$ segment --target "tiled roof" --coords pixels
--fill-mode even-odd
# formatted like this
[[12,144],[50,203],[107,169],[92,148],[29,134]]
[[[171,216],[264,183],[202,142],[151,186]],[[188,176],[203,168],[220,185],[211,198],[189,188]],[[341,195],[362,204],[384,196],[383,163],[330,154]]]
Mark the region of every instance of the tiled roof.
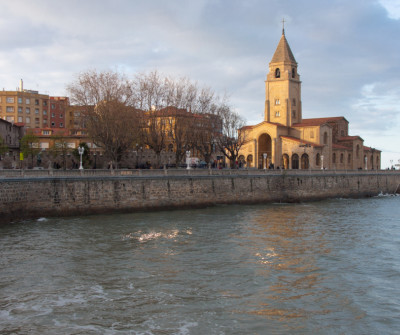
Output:
[[301,123],[299,123],[293,124],[293,127],[298,127],[315,126],[319,126],[325,123],[334,122],[341,121],[339,120],[344,120],[347,122],[348,122],[344,117],[340,116],[341,117],[333,117],[317,118],[303,119]]
[[346,136],[338,138],[338,141],[346,141],[359,139],[363,141],[363,139],[359,136],[355,135],[357,136]]
[[380,150],[373,148],[365,146],[363,146],[363,150],[366,151],[372,151],[370,152],[374,151],[381,152]]
[[295,59],[288,43],[284,34],[282,34],[282,36],[279,42],[276,50],[270,63],[288,62],[297,63]]

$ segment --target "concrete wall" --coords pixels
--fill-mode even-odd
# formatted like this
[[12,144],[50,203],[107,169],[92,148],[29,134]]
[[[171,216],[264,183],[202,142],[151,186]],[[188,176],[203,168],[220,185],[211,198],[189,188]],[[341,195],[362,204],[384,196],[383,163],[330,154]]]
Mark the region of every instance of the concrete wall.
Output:
[[105,176],[49,177],[0,178],[0,223],[23,218],[32,218],[46,216],[58,216],[112,212],[117,211],[133,211],[166,208],[197,207],[227,203],[247,203],[294,202],[339,197],[362,197],[376,195],[380,193],[395,193],[399,191],[400,173],[379,172],[373,173],[346,174],[318,172],[291,175],[290,173],[272,174],[258,173],[256,171],[252,174],[242,175],[192,175],[170,176],[166,175],[150,176]]

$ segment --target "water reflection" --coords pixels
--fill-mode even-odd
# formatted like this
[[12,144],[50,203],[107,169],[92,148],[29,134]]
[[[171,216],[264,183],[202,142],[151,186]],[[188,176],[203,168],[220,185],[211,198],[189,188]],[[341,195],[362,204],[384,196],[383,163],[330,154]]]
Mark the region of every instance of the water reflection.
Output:
[[[330,308],[331,297],[335,295],[327,282],[331,275],[319,266],[320,260],[331,256],[331,249],[330,242],[325,239],[325,232],[323,228],[327,221],[318,207],[305,205],[284,205],[282,206],[271,206],[259,209],[250,214],[245,225],[248,233],[239,237],[242,246],[247,248],[249,253],[255,257],[251,260],[257,263],[256,275],[259,279],[259,284],[256,292],[248,302],[250,308],[249,313],[259,315],[271,320],[276,320],[287,325],[288,329],[301,329],[306,327],[305,320],[312,315],[326,315],[333,312]],[[294,320],[301,319],[302,326]],[[346,302],[341,306],[345,308]]]

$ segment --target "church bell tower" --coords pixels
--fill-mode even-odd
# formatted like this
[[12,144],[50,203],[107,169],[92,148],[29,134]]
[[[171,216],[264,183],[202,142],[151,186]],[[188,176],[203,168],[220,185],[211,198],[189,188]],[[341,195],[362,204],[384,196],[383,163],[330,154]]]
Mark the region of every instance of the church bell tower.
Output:
[[301,96],[301,83],[299,74],[297,72],[297,63],[290,48],[285,36],[285,32],[283,27],[281,38],[275,52],[269,65],[269,71],[266,82],[265,121],[273,123],[278,123],[289,127],[296,123],[301,123],[302,119]]

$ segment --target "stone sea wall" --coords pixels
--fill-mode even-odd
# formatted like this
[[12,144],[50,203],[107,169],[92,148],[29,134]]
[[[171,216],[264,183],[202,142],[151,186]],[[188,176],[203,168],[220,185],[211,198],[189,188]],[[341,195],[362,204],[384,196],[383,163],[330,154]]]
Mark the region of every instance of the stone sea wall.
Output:
[[241,174],[233,172],[223,175],[168,175],[160,173],[152,176],[134,175],[80,176],[0,177],[0,222],[9,222],[13,220],[46,216],[60,216],[115,212],[120,211],[132,212],[146,210],[193,207],[201,207],[218,204],[260,203],[279,202],[296,202],[341,197],[366,197],[384,193],[399,193],[400,176],[399,172],[353,173],[305,172],[292,174],[288,171],[275,174],[261,173],[256,170],[252,173]]

